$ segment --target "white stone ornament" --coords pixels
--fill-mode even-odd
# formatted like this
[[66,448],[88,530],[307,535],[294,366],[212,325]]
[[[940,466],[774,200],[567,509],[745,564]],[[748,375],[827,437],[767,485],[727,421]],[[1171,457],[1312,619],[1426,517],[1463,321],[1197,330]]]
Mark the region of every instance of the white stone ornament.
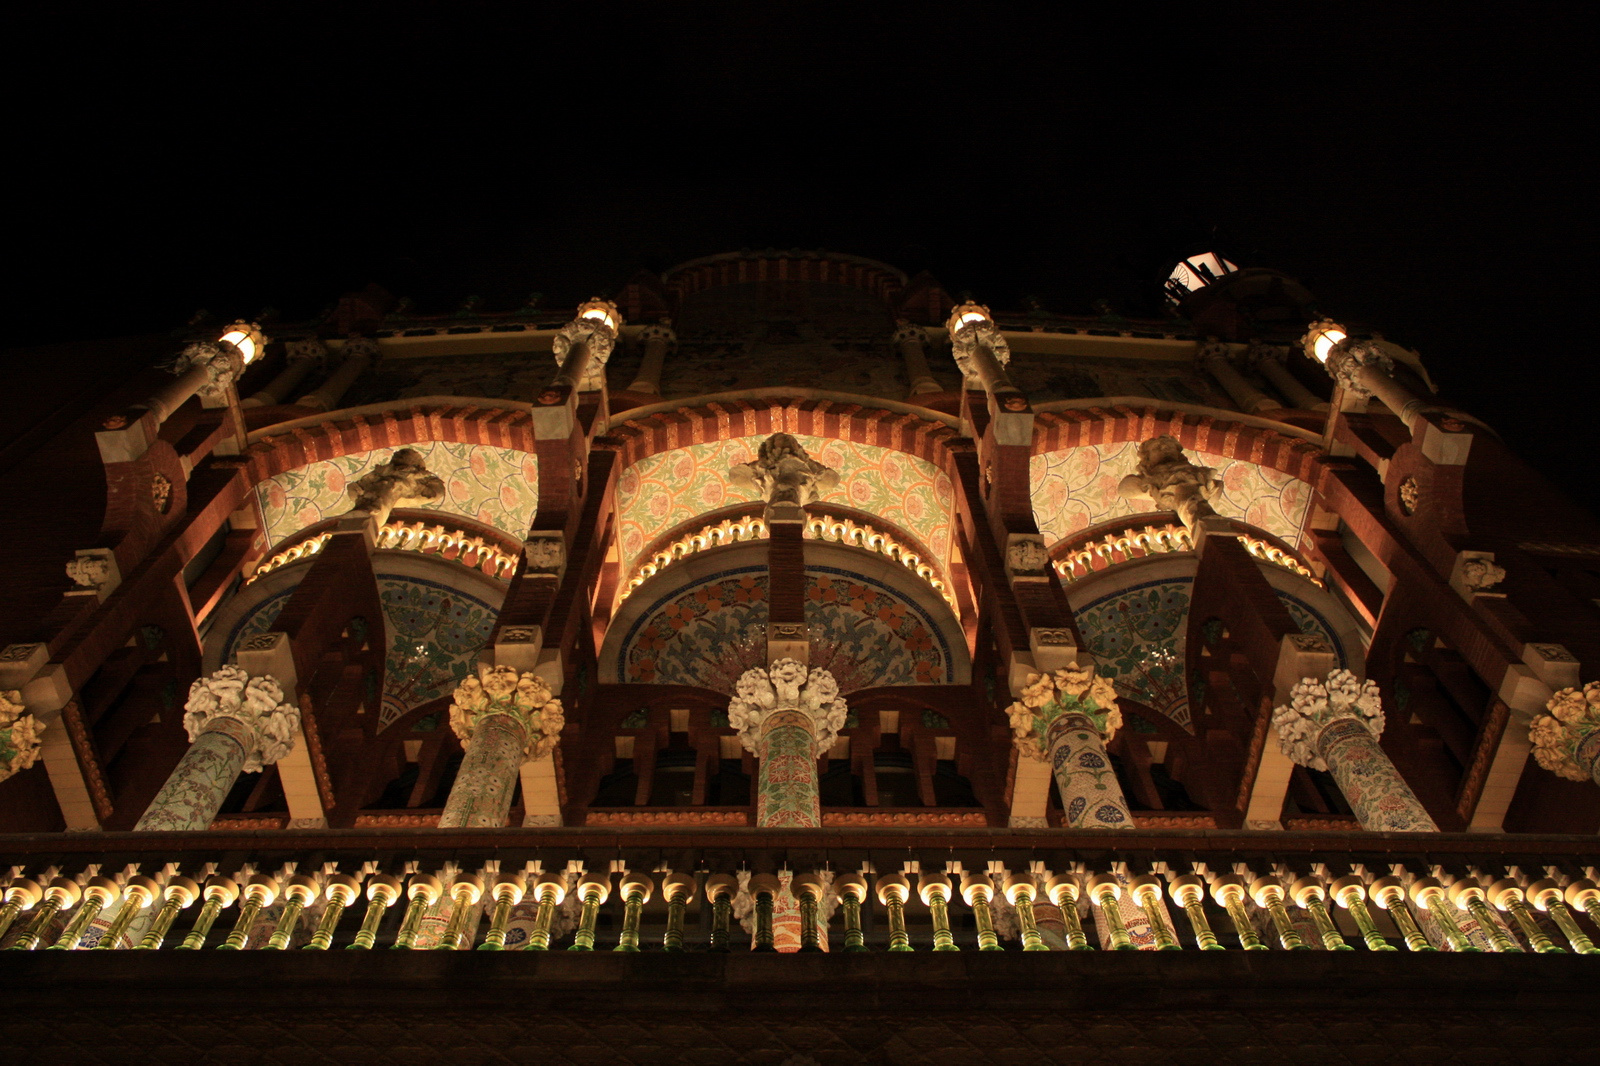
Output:
[[745,671],[736,683],[736,693],[729,703],[729,723],[739,734],[744,748],[759,756],[762,731],[767,718],[777,710],[798,710],[808,715],[812,721],[816,752],[823,752],[832,747],[846,720],[848,709],[846,700],[838,698],[838,683],[829,671],[819,668],[809,670],[793,658],[775,660],[768,669],[756,668]]
[[207,380],[198,391],[201,396],[214,402],[221,402],[226,396],[226,390],[242,374],[245,364],[243,354],[232,344],[225,345],[209,341],[189,343],[182,351],[173,365],[174,373],[181,375],[198,366],[205,366],[207,373]]
[[397,506],[441,498],[446,491],[442,479],[428,471],[420,453],[413,448],[401,448],[388,460],[345,488],[353,503],[352,510],[387,517],[388,512]]
[[1347,718],[1362,722],[1376,738],[1381,736],[1385,723],[1379,686],[1373,681],[1360,682],[1349,670],[1337,669],[1330,672],[1324,680],[1305,678],[1291,688],[1291,703],[1274,709],[1273,720],[1283,753],[1296,763],[1322,772],[1329,769],[1317,750],[1317,741],[1324,729],[1336,719]]
[[108,556],[94,555],[79,555],[67,562],[65,567],[68,577],[79,587],[97,590],[111,579],[111,562]]
[[1374,395],[1359,379],[1361,370],[1367,366],[1372,366],[1386,373],[1393,371],[1393,360],[1372,341],[1346,342],[1335,348],[1330,355],[1327,366],[1330,373],[1342,387],[1360,396],[1370,398]]
[[767,518],[772,519],[774,509],[795,511],[807,504],[817,502],[823,493],[837,486],[840,479],[839,472],[811,458],[799,441],[791,434],[779,432],[774,434],[761,444],[756,461],[733,466],[729,472],[729,479],[733,484],[748,488],[760,494],[767,502]]
[[1169,435],[1161,435],[1142,442],[1139,447],[1139,462],[1135,473],[1124,477],[1118,487],[1119,495],[1132,501],[1148,500],[1152,509],[1175,512],[1193,536],[1198,519],[1215,514],[1210,502],[1221,492],[1221,483],[1212,468],[1196,465],[1185,456],[1181,442]]
[[36,763],[41,749],[40,735],[46,728],[24,706],[19,690],[0,691],[0,782],[21,771],[30,768]]
[[238,720],[254,732],[255,741],[246,752],[243,772],[257,772],[281,759],[292,751],[299,731],[300,712],[298,707],[285,701],[282,686],[270,675],[252,677],[238,666],[224,666],[209,676],[197,679],[192,685],[185,706],[184,726],[192,743],[218,718]]
[[1044,573],[1049,561],[1049,554],[1041,539],[1028,537],[1013,540],[1007,549],[1007,565],[1014,573]]

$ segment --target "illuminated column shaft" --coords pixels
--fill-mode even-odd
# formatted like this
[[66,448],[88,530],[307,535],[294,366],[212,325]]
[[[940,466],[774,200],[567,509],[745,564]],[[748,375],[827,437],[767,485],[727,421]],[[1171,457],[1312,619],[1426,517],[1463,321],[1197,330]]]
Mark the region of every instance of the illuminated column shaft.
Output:
[[1382,749],[1378,740],[1366,726],[1352,718],[1338,718],[1323,729],[1317,739],[1317,749],[1364,830],[1372,831],[1403,832],[1438,832],[1438,828]]
[[505,826],[528,741],[528,723],[515,714],[495,713],[480,716],[438,824],[440,828]]
[[759,768],[757,815],[757,827],[821,828],[817,771],[816,741],[812,717],[804,711],[780,709],[772,712],[763,722]]
[[217,717],[210,721],[192,744],[135,827],[135,831],[196,831],[208,829],[245,765],[248,748],[256,743],[255,730],[244,722],[232,717]]
[[1065,825],[1070,828],[1093,828],[1114,829],[1135,827],[1124,795],[1115,774],[1100,731],[1089,717],[1080,713],[1066,712],[1050,723],[1048,736],[1050,759],[1061,799]]

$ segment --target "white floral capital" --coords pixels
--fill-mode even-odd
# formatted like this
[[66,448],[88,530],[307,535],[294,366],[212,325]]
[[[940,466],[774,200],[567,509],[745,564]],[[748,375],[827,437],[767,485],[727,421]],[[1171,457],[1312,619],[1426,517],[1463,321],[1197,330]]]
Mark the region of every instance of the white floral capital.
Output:
[[270,675],[252,677],[238,666],[224,666],[209,676],[197,679],[192,685],[185,706],[184,726],[192,743],[218,719],[233,719],[247,726],[254,734],[255,742],[247,748],[243,772],[257,772],[292,752],[300,726],[299,707],[285,701],[281,685]]
[[1600,682],[1589,682],[1583,689],[1565,688],[1555,693],[1547,703],[1548,714],[1537,716],[1529,726],[1535,759],[1541,767],[1563,778],[1581,781],[1592,780],[1592,771],[1584,768],[1577,758],[1579,745],[1600,729]]
[[1322,772],[1329,768],[1316,749],[1318,738],[1327,726],[1339,718],[1348,718],[1361,722],[1377,737],[1381,735],[1385,724],[1379,687],[1375,681],[1360,682],[1349,670],[1337,669],[1330,672],[1324,681],[1306,677],[1292,687],[1290,704],[1276,707],[1272,720],[1279,736],[1281,751],[1296,763]]
[[798,710],[808,715],[812,721],[816,752],[821,753],[831,748],[846,720],[848,702],[838,697],[838,683],[830,672],[820,668],[809,670],[793,658],[775,660],[768,669],[756,668],[745,671],[736,684],[736,694],[729,704],[729,724],[738,731],[745,748],[759,757],[761,737],[765,723],[772,713],[783,710]]
[[23,705],[20,690],[0,691],[0,782],[20,771],[33,767],[38,757],[41,745],[37,735],[46,729]]
[[555,699],[547,683],[532,672],[521,673],[509,666],[501,665],[493,668],[483,678],[469,677],[457,686],[450,709],[450,726],[464,746],[470,742],[480,720],[486,715],[499,714],[517,719],[525,727],[527,738],[524,755],[536,759],[549,754],[559,741],[565,722],[562,702]]
[[1095,724],[1103,740],[1109,742],[1123,723],[1113,683],[1109,678],[1095,676],[1095,668],[1091,665],[1063,668],[1047,674],[1030,674],[1020,701],[1012,703],[1007,709],[1015,743],[1021,755],[1039,761],[1048,760],[1047,739],[1051,722],[1068,713],[1082,714]]

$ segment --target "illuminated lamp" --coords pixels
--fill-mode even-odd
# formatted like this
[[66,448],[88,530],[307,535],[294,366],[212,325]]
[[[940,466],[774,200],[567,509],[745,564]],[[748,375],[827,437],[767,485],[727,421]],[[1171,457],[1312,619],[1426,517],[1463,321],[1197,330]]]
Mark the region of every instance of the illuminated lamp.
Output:
[[257,324],[239,320],[232,324],[218,339],[219,343],[231,345],[239,351],[246,366],[250,365],[262,352],[267,342],[267,338]]
[[1326,365],[1333,350],[1346,340],[1348,335],[1344,328],[1330,319],[1321,319],[1311,325],[1310,329],[1301,339],[1301,344],[1307,356],[1316,360],[1319,364]]

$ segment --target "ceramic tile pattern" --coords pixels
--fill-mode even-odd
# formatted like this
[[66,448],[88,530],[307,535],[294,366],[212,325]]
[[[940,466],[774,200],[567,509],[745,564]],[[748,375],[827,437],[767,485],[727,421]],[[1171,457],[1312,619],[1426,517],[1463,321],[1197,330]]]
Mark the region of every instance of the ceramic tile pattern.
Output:
[[[383,604],[389,645],[385,665],[385,681],[379,712],[380,729],[415,709],[448,693],[472,671],[478,653],[488,638],[499,609],[458,589],[421,579],[381,573],[376,576],[380,598]],[[224,661],[231,661],[235,649],[243,639],[268,630],[293,593],[292,587],[263,602],[255,611],[235,626],[226,643]]]
[[[697,516],[732,504],[757,501],[757,493],[728,483],[729,467],[751,461],[765,437],[752,436],[685,447],[646,458],[622,471],[617,488],[618,537],[623,573],[630,573],[639,555],[659,534]],[[813,458],[841,472],[841,484],[823,497],[823,504],[833,502],[872,514],[909,532],[933,553],[941,570],[946,566],[950,548],[950,514],[953,492],[950,480],[931,463],[901,452],[876,446],[802,435],[797,438]]]
[[[1192,732],[1183,646],[1185,639],[1192,578],[1185,578],[1143,583],[1102,596],[1078,609],[1074,615],[1103,675],[1113,677],[1119,694],[1140,702]],[[1300,630],[1326,638],[1336,650],[1341,666],[1347,660],[1340,640],[1320,613],[1281,590],[1277,593]]]
[[[1122,478],[1134,472],[1138,461],[1138,443],[1126,442],[1072,448],[1033,456],[1030,462],[1030,485],[1036,520],[1048,545],[1090,526],[1138,511],[1116,492]],[[1299,479],[1255,464],[1210,453],[1190,451],[1191,461],[1217,469],[1224,488],[1213,507],[1224,517],[1242,520],[1299,547],[1300,529],[1311,497],[1310,487]]]
[[[694,685],[730,692],[740,672],[765,657],[765,628],[768,616],[765,568],[747,567],[715,574],[664,596],[628,629],[619,651],[620,681]],[[808,567],[806,617],[813,641],[812,665],[832,668],[843,692],[879,685],[944,683],[954,679],[950,653],[927,612],[871,578],[841,570]]]
[[[411,446],[423,453],[428,469],[445,480],[446,497],[415,506],[467,516],[521,539],[529,528],[537,505],[537,459],[532,453],[463,443],[431,442]],[[267,479],[257,489],[270,543],[275,545],[300,530],[349,510],[350,502],[345,487],[390,458],[396,449],[385,448],[312,463]]]

